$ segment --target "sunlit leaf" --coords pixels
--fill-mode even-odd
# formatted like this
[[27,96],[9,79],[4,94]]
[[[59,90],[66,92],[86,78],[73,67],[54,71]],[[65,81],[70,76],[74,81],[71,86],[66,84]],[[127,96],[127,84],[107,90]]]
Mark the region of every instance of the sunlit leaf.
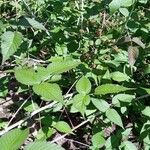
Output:
[[117,95],[113,97],[113,100],[117,99],[118,100],[122,102],[124,102],[131,103],[134,98],[135,100],[135,96],[134,95],[124,94],[117,94]]
[[30,85],[39,84],[41,81],[39,77],[37,75],[34,69],[32,68],[16,68],[15,71],[15,78],[21,83],[26,85]]
[[29,144],[25,147],[25,150],[65,150],[65,149],[61,147],[61,146],[54,143],[52,143],[44,141],[35,141],[37,142],[33,142]]
[[68,125],[69,124],[63,121],[61,121],[57,122],[54,126],[58,131],[65,133],[70,133],[71,131],[71,127]]
[[124,128],[123,125],[121,118],[117,111],[114,109],[109,108],[106,112],[106,117],[111,121],[117,125],[123,128]]
[[33,28],[42,30],[46,30],[42,23],[40,23],[33,18],[25,18]]
[[8,31],[4,33],[1,38],[2,42],[1,40],[1,51],[3,58],[2,63],[3,63],[8,59],[17,51],[22,42],[22,34],[20,32],[14,31],[16,32]]
[[99,132],[95,134],[92,136],[92,142],[93,146],[97,148],[101,148],[105,143],[105,140],[101,133],[102,132]]
[[104,84],[100,86],[98,86],[95,90],[95,94],[98,95],[104,95],[114,93],[125,92],[123,91],[131,90],[131,88],[129,88],[115,84]]
[[135,0],[124,0],[126,1],[122,0],[112,0],[109,5],[110,11],[112,13],[113,13],[119,9],[121,7],[128,7],[132,5],[133,3],[134,5]]
[[150,117],[150,106],[146,106],[144,109],[143,111],[142,109],[142,114],[146,116]]
[[55,84],[49,83],[44,82],[46,83],[36,84],[38,85],[33,85],[33,90],[36,94],[41,96],[44,100],[49,101],[53,100],[61,102],[63,102],[63,99],[62,92],[58,84],[54,83]]
[[127,8],[119,8],[119,10],[123,16],[124,15],[125,17],[129,16],[129,12]]
[[89,79],[84,76],[81,78],[80,79],[77,83],[76,85],[76,89],[79,93],[83,94],[81,93],[85,94],[83,93],[88,94],[91,90],[91,84],[89,80]]
[[82,94],[78,94],[74,96],[73,101],[73,105],[77,110],[83,114],[84,114],[85,110],[86,110],[86,106],[90,103],[90,97],[87,95]]
[[130,149],[134,150],[138,150],[134,144],[132,142],[128,141],[124,141],[125,147],[124,149],[127,150],[132,150]]
[[24,142],[27,137],[28,137],[29,131],[28,129],[23,130],[16,128],[18,129],[14,129],[10,131],[4,135],[0,138],[0,149],[5,150],[16,150],[20,148],[20,147]]
[[80,64],[80,62],[74,61],[63,61],[61,62],[54,62],[50,64],[49,64],[47,68],[50,74],[60,74],[64,72],[68,71],[76,67]]
[[92,98],[92,100],[91,98],[92,102],[97,109],[103,112],[105,112],[110,106],[105,100]]
[[130,77],[123,73],[118,71],[111,73],[111,78],[115,81],[121,82],[122,81],[127,81],[131,78]]

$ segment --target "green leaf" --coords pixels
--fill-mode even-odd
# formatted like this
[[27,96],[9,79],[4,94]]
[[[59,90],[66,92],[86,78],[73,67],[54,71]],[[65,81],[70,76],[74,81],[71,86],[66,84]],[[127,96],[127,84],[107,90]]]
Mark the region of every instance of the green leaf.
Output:
[[46,30],[46,28],[41,24],[43,23],[40,23],[33,18],[25,18],[32,27],[36,29],[42,30]]
[[50,73],[48,69],[43,67],[38,67],[37,70],[37,75],[40,80],[43,81],[49,80],[49,81],[53,82],[57,81],[61,79],[61,75],[50,75]]
[[18,69],[19,68],[15,69],[15,78],[21,83],[26,85],[30,85],[39,84],[41,82],[39,76],[38,78],[37,74],[34,69],[30,68],[20,68]]
[[10,131],[4,135],[0,138],[0,149],[3,150],[16,150],[20,148],[20,147],[24,142],[27,137],[28,137],[29,131],[28,129],[22,130],[21,130],[17,128],[18,129],[14,129]]
[[150,142],[150,138],[149,134],[150,130],[150,120],[146,120],[148,121],[144,123],[142,128],[140,132],[140,138],[139,136],[140,141],[142,141],[144,145],[144,147],[147,147],[148,145],[148,149],[145,150],[149,150]]
[[26,111],[29,112],[33,112],[35,110],[39,109],[39,107],[37,103],[29,101],[27,101],[23,106],[22,108]]
[[55,129],[48,127],[42,127],[42,129],[41,127],[39,131],[38,129],[38,132],[36,136],[37,139],[43,141],[50,137],[55,133]]
[[150,64],[149,64],[145,66],[144,69],[144,73],[146,74],[150,74]]
[[146,106],[144,110],[142,110],[142,114],[146,116],[150,117],[150,106]]
[[99,148],[103,147],[104,143],[105,145],[105,140],[102,135],[101,132],[99,132],[95,134],[92,136],[92,143],[94,147]]
[[110,4],[109,3],[110,12],[113,13],[119,9],[121,7],[123,2],[121,1],[123,0],[112,0]]
[[61,102],[63,102],[63,99],[62,92],[58,84],[54,84],[48,83],[44,82],[46,83],[42,83],[37,85],[33,85],[33,90],[36,94],[41,96],[44,100],[49,101],[53,100]]
[[112,109],[109,108],[106,112],[106,117],[111,121],[117,125],[123,128],[124,128],[123,125],[122,121],[120,116],[116,110]]
[[37,75],[40,80],[43,81],[44,81],[50,78],[51,76],[49,72],[46,68],[42,67],[37,67],[37,71],[36,69],[37,73]]
[[129,15],[129,12],[127,8],[119,8],[120,13],[126,17],[130,16]]
[[78,92],[79,93],[84,94],[88,94],[91,90],[91,84],[89,80],[89,79],[84,76],[81,78],[80,79],[77,83],[76,85],[76,89]]
[[57,122],[54,126],[58,131],[65,133],[70,133],[71,131],[71,127],[68,125],[69,124],[63,121],[61,121]]
[[122,1],[122,6],[127,7],[129,7],[135,3],[135,0],[124,0],[126,1]]
[[114,93],[124,92],[125,91],[130,90],[133,88],[129,88],[115,84],[104,84],[100,86],[98,86],[95,90],[95,94],[98,95],[104,95]]
[[129,141],[124,141],[125,147],[124,149],[127,150],[137,150],[136,146],[131,142]]
[[116,101],[116,99],[122,102],[124,102],[131,103],[134,98],[135,100],[135,96],[134,95],[124,94],[119,94],[115,96],[114,95],[113,100]]
[[110,12],[112,13],[116,12],[119,8],[124,7],[128,7],[134,4],[135,0],[112,0],[110,4],[109,3]]
[[125,74],[118,71],[115,72],[111,73],[111,78],[115,81],[121,82],[122,81],[127,81],[131,78]]
[[144,90],[149,94],[150,94],[150,88],[141,88]]
[[114,150],[114,149],[119,147],[120,141],[120,140],[116,134],[113,135],[109,137],[108,138],[106,141],[105,145],[106,149],[107,150]]
[[139,3],[146,4],[148,1],[149,0],[138,0]]
[[91,96],[82,94],[78,94],[74,96],[73,101],[73,107],[74,107],[80,112],[83,114],[85,113],[86,107],[90,102],[90,97]]
[[110,106],[105,100],[92,98],[92,100],[91,98],[92,102],[96,108],[102,112],[106,112],[106,111]]
[[80,64],[80,62],[72,61],[63,61],[61,62],[54,62],[50,64],[49,64],[47,68],[50,74],[60,74],[64,72],[68,71],[76,67]]
[[65,149],[61,147],[61,146],[54,143],[47,142],[43,141],[35,141],[37,142],[33,142],[29,144],[25,147],[25,150],[65,150]]
[[1,38],[2,42],[1,40],[1,51],[3,58],[2,63],[3,63],[8,59],[15,53],[21,44],[22,42],[22,34],[20,32],[14,31],[16,32],[8,31],[4,33]]

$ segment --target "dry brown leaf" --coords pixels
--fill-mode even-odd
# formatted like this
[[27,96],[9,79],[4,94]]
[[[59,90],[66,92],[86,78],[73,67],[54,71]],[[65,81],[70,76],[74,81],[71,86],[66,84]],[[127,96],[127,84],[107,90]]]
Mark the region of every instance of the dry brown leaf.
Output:
[[129,46],[128,49],[128,60],[130,65],[133,66],[135,63],[138,57],[139,53],[139,49],[136,47]]

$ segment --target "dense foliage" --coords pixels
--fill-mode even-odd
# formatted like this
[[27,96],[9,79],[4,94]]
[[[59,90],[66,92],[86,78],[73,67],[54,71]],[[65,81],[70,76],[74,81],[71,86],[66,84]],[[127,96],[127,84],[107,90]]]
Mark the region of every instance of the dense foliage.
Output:
[[88,149],[95,150],[102,149],[111,150],[115,149],[124,150],[150,150],[150,104],[149,100],[150,92],[150,0],[35,0],[0,0],[0,39],[1,43],[0,90],[0,149],[7,150],[15,150],[19,149],[32,150],[79,149]]

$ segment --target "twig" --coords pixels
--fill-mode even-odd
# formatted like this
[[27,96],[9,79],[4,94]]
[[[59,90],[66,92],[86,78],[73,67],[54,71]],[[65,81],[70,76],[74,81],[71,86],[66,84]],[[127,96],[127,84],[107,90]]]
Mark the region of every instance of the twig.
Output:
[[[0,132],[0,136],[6,133],[12,129],[16,127],[20,126],[26,121],[31,118],[35,115],[49,108],[51,108],[59,102],[54,101],[54,102],[51,103],[38,109],[38,110],[33,111],[30,115],[19,121],[8,127]],[[71,94],[67,94],[69,95],[65,95],[64,98],[65,99],[73,95]]]
[[31,98],[31,94],[21,105],[12,117],[6,126],[5,129],[9,126],[12,121],[16,116],[18,113],[29,99]]
[[37,110],[33,111],[30,115],[23,119],[19,121],[12,125],[0,132],[0,136],[4,134],[12,129],[16,127],[21,126],[21,124],[22,124],[29,119],[40,112],[49,108],[51,108],[57,103],[59,102],[53,102]]
[[84,143],[71,139],[65,138],[66,140],[71,142],[75,143],[88,147],[90,147],[90,145]]
[[145,94],[147,95],[143,95],[139,97],[135,98],[135,100],[139,100],[145,98],[150,97],[150,94]]

